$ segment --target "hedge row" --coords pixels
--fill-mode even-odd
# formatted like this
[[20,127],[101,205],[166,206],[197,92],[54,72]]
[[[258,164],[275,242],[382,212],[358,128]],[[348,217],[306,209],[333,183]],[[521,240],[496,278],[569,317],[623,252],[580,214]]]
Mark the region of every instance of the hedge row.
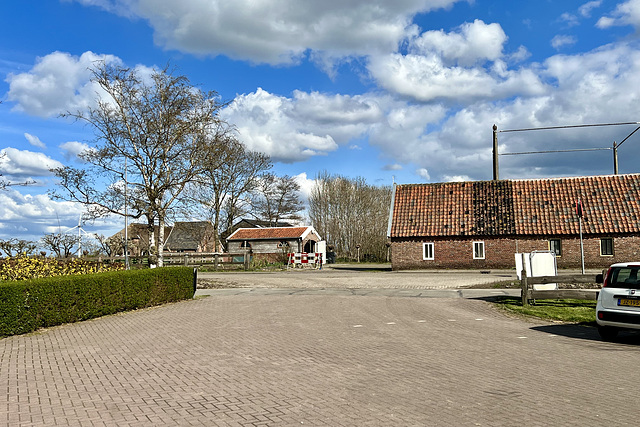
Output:
[[147,307],[192,298],[195,292],[193,267],[167,267],[154,269],[106,272],[86,275],[62,276],[0,283],[0,337],[31,332],[40,328],[85,320],[123,311]]

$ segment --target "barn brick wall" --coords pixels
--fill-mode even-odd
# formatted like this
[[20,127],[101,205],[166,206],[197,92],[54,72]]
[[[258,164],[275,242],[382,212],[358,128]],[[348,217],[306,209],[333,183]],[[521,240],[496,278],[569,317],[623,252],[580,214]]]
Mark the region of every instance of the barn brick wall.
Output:
[[[391,248],[392,268],[396,270],[411,269],[436,269],[440,268],[461,269],[515,268],[515,262],[514,253],[519,252],[530,252],[536,250],[549,250],[549,237],[515,238],[494,238],[402,239],[392,239]],[[601,256],[600,251],[600,237],[584,237],[583,242],[586,268],[604,268],[615,262],[640,261],[640,236],[613,236],[614,256]],[[580,239],[574,236],[567,238],[560,237],[562,250],[561,256],[557,257],[558,268],[581,268]],[[485,247],[485,259],[473,259],[473,241],[484,241]],[[423,260],[423,243],[434,242],[434,260]]]

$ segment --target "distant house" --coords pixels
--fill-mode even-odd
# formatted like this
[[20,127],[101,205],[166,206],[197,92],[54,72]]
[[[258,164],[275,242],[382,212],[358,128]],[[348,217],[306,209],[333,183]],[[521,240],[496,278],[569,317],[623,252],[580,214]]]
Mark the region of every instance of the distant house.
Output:
[[[149,254],[149,227],[147,224],[133,223],[128,225],[127,229],[128,247],[129,256],[143,256]],[[109,237],[108,242],[112,249],[114,255],[124,255],[125,228]],[[154,227],[154,236],[157,243],[159,233],[159,228],[156,224]],[[170,232],[172,227],[167,226],[164,228],[166,237]]]
[[260,228],[283,227],[292,227],[293,225],[289,223],[280,221],[274,224],[268,221],[249,219],[242,218],[240,220],[223,232],[221,234],[221,239],[224,243],[227,238],[237,230],[241,228]]
[[259,259],[264,259],[272,262],[280,260],[284,254],[291,252],[315,252],[317,243],[321,241],[320,236],[312,226],[304,227],[281,227],[259,228],[241,228],[232,233],[227,239],[227,250],[231,253],[238,253],[246,250],[250,251],[253,256]]
[[214,232],[212,224],[208,221],[201,221],[199,222],[176,222],[167,236],[164,248],[166,252],[213,252],[215,249],[214,240]]
[[603,268],[614,262],[636,260],[640,259],[640,174],[547,179],[509,180],[400,185],[394,187],[388,232],[391,243],[393,269],[432,268],[514,268],[514,253],[538,250],[553,250],[556,254],[559,268],[579,268],[581,264],[579,231],[580,220],[576,212],[576,201],[580,198],[583,215],[582,222],[585,265],[592,268]]
[[[202,221],[204,222],[177,222],[172,226],[166,226],[164,230],[165,241],[164,252],[209,252],[214,250],[213,239],[213,228],[210,222]],[[128,251],[131,256],[141,256],[148,255],[149,251],[149,227],[145,224],[133,223],[128,226]],[[122,230],[110,237],[109,242],[116,248],[113,252],[119,255],[124,254],[124,247],[125,233],[123,228]],[[157,245],[159,227],[154,226],[154,233]]]

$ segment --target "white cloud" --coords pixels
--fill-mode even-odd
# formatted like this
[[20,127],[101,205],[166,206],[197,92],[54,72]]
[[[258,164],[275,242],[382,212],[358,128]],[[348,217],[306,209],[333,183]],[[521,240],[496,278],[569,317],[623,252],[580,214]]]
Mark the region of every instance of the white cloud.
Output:
[[[78,219],[84,211],[83,206],[77,203],[51,200],[47,194],[31,194],[11,188],[5,191],[0,192],[0,239],[17,238],[34,241],[38,241],[44,234],[62,232],[78,224]],[[86,232],[111,235],[123,226],[119,218],[106,218],[92,223],[86,223],[83,227]],[[29,190],[33,187],[23,187]]]
[[640,29],[640,0],[628,0],[628,1],[618,4],[615,10],[611,14],[611,16],[604,16],[599,19],[596,26],[603,29],[613,26],[621,26],[630,25]]
[[313,189],[316,184],[316,179],[308,179],[306,172],[301,173],[293,177],[300,186],[300,191],[301,195],[305,202],[308,201],[309,198]]
[[0,158],[0,173],[7,176],[16,177],[34,177],[51,176],[52,174],[49,169],[63,166],[60,162],[49,157],[42,153],[38,153],[25,150],[20,150],[10,147],[1,150],[0,153],[5,153],[4,157]]
[[563,35],[557,35],[552,39],[551,43],[552,47],[553,47],[558,50],[563,47],[565,46],[569,46],[574,44],[577,42],[577,38],[575,36]]
[[410,53],[428,56],[434,53],[442,60],[443,64],[448,65],[452,64],[464,66],[469,66],[481,62],[498,60],[502,55],[503,47],[507,40],[506,35],[498,23],[486,24],[481,20],[476,20],[472,23],[466,23],[460,26],[457,32],[427,31],[413,41],[410,47]]
[[315,92],[309,93],[296,91],[292,98],[274,95],[259,88],[256,92],[238,96],[222,113],[223,117],[237,126],[241,140],[246,144],[249,149],[266,153],[276,161],[291,162],[304,160],[316,155],[324,155],[337,149],[340,144],[344,144],[366,133],[372,125],[384,118],[384,114],[377,100],[371,97],[363,96],[327,95]]
[[80,153],[87,150],[91,149],[87,144],[75,141],[70,141],[59,145],[59,148],[63,150],[63,155],[66,160],[71,160],[77,158]]
[[[498,99],[518,95],[532,95],[541,94],[546,90],[545,86],[533,70],[528,69],[510,70],[503,58],[503,46],[507,39],[501,27],[497,24],[487,24],[476,19],[473,24],[466,24],[460,27],[457,32],[445,33],[441,31],[428,31],[412,42],[406,55],[398,53],[372,56],[367,67],[379,85],[392,92],[424,102],[439,100],[455,100],[455,102],[469,102],[475,99]],[[521,48],[512,57],[519,60],[526,56],[526,49]]]
[[24,133],[24,135],[28,142],[32,145],[41,148],[46,148],[46,145],[36,136],[32,135],[28,133]]
[[138,16],[148,21],[153,29],[156,43],[166,48],[195,54],[214,55],[223,54],[235,59],[249,60],[257,63],[286,64],[294,63],[309,51],[334,58],[355,55],[364,55],[374,52],[392,52],[407,35],[416,31],[411,22],[415,14],[449,6],[460,0],[354,0],[346,2],[334,0],[301,2],[294,0],[278,0],[257,2],[252,0],[239,0],[232,2],[220,0],[126,0],[77,0],[81,4],[97,6],[124,16]]
[[390,171],[396,171],[403,170],[403,166],[397,163],[393,164],[385,165],[383,168],[383,170]]
[[91,73],[89,69],[96,65],[96,61],[119,62],[116,57],[109,55],[98,55],[91,52],[85,52],[79,57],[62,52],[54,52],[36,60],[36,64],[29,72],[17,74],[10,73],[6,80],[9,84],[8,100],[16,104],[14,109],[33,115],[46,118],[69,111],[81,110],[94,103],[96,98],[97,86],[90,82]]
[[[386,111],[387,121],[372,127],[369,144],[379,147],[384,156],[404,165],[412,164],[427,170],[433,181],[449,180],[459,176],[474,179],[492,179],[491,127],[496,122],[500,130],[543,126],[637,121],[636,113],[640,92],[635,77],[640,74],[640,51],[632,44],[621,43],[604,47],[581,55],[558,55],[551,57],[535,68],[538,78],[548,83],[550,89],[541,95],[523,96],[497,101],[486,99],[471,103],[459,109],[448,109],[441,107],[441,114],[435,114],[437,110],[426,111],[434,105],[397,104]],[[499,134],[501,152],[539,151],[557,148],[592,148],[611,147],[612,141],[619,141],[635,128],[611,127],[583,131],[575,130],[531,132]],[[500,157],[501,177],[516,178],[527,176],[564,176],[588,170],[593,173],[610,173],[610,152],[599,151],[592,153],[574,153],[570,156],[582,156],[583,164],[563,155],[512,156]],[[640,144],[625,145],[626,153],[621,162],[640,157]],[[531,168],[535,163],[540,169]]]
[[591,16],[591,14],[592,10],[600,7],[602,3],[602,0],[593,0],[595,1],[590,1],[580,6],[578,10],[579,14],[583,17],[587,18]]
[[416,170],[416,174],[423,179],[427,181],[429,181],[431,177],[427,169],[425,168],[420,168]]

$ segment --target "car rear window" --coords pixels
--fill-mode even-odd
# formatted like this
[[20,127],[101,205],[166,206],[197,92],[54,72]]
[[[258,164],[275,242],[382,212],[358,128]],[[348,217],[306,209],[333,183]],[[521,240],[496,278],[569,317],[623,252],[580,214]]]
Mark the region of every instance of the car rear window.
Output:
[[608,286],[612,287],[621,288],[633,288],[640,289],[640,281],[638,273],[640,269],[637,265],[632,267],[617,267],[612,269],[610,278]]

